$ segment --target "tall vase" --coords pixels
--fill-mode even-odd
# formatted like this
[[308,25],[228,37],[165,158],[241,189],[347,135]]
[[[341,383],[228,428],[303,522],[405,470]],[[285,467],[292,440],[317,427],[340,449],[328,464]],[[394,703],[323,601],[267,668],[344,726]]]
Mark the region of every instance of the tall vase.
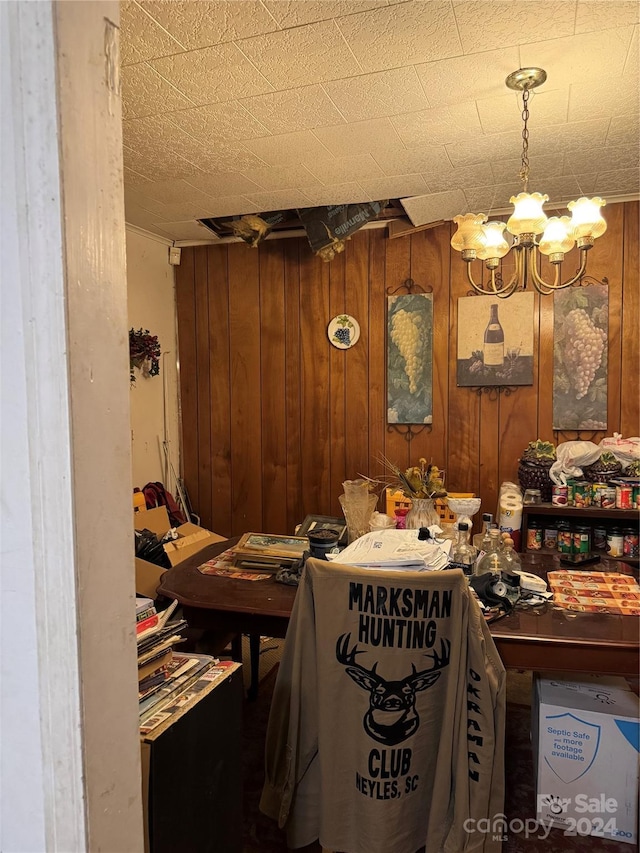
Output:
[[434,499],[430,498],[412,498],[412,505],[406,517],[406,529],[416,529],[440,524],[440,519],[434,504]]
[[376,495],[370,493],[368,484],[363,478],[351,481],[345,481],[343,485],[345,492],[338,497],[347,523],[348,541],[351,543],[369,531],[369,523],[377,501]]

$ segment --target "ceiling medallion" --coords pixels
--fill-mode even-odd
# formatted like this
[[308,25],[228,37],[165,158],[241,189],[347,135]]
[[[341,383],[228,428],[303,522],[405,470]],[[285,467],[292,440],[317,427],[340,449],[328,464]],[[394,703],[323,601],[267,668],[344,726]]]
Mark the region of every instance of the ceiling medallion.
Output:
[[[606,231],[606,223],[599,210],[607,203],[601,198],[581,198],[566,205],[573,215],[548,218],[542,207],[549,197],[538,192],[529,193],[528,125],[530,92],[546,81],[546,71],[539,68],[523,68],[511,73],[505,81],[508,88],[522,94],[523,144],[520,177],[523,182],[523,192],[509,198],[515,209],[506,223],[499,221],[487,222],[488,215],[469,213],[453,217],[458,228],[451,241],[451,246],[462,254],[462,260],[466,263],[468,279],[475,291],[481,294],[506,298],[516,291],[526,289],[530,281],[537,291],[545,295],[577,283],[585,273],[587,264],[587,253],[596,239]],[[575,246],[579,247],[580,265],[578,272],[566,281],[561,281],[561,265],[565,255]],[[512,249],[515,253],[515,271],[506,283],[497,269],[501,261]],[[549,283],[540,276],[538,252],[548,257],[555,268],[555,279]],[[476,259],[483,261],[490,274],[485,284],[477,284],[472,277],[471,264]],[[511,237],[511,246],[505,236],[505,229]]]

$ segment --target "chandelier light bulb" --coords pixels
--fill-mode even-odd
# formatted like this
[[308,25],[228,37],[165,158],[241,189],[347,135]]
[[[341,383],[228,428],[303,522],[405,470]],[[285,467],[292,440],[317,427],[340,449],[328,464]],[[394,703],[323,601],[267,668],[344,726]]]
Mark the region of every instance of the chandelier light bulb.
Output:
[[504,236],[504,232],[506,227],[505,223],[500,221],[490,221],[483,226],[484,240],[484,245],[477,253],[477,257],[481,260],[496,259],[503,258],[509,251],[510,247]]
[[607,202],[598,196],[591,199],[583,197],[575,201],[569,202],[568,207],[572,214],[571,223],[575,239],[583,238],[585,237],[594,239],[605,233],[607,226],[606,222],[602,216],[600,209]]
[[541,206],[549,199],[548,195],[536,192],[532,193],[523,192],[515,196],[510,197],[510,201],[514,206],[514,211],[507,223],[507,230],[516,237],[524,234],[541,234],[544,230],[547,221],[547,217]]
[[569,253],[576,243],[573,234],[573,227],[570,219],[567,215],[562,217],[553,217],[548,220],[545,230],[539,244],[539,251],[546,256]]

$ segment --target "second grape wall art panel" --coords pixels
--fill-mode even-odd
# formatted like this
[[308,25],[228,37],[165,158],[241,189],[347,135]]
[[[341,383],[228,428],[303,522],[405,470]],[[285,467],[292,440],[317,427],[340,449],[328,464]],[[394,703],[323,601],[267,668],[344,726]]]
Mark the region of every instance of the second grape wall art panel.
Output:
[[433,304],[432,293],[411,293],[387,296],[387,423],[392,424],[432,424],[432,369]]
[[534,304],[533,293],[516,293],[505,299],[500,299],[489,296],[471,296],[458,298],[457,373],[458,387],[533,385]]
[[568,288],[553,294],[554,321],[553,429],[558,430],[607,430],[607,381],[608,305],[608,285],[594,284],[582,287]]

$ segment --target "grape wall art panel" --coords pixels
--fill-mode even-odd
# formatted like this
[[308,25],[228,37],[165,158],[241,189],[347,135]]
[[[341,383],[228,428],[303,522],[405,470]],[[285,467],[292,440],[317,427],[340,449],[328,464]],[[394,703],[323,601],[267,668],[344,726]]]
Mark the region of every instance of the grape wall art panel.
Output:
[[433,302],[432,293],[411,293],[402,295],[388,296],[387,311],[387,423],[392,424],[432,424],[432,368]]
[[571,287],[554,294],[554,361],[553,384],[553,428],[557,430],[607,430],[607,392],[608,286],[597,284],[583,287]]
[[490,296],[471,296],[458,298],[457,381],[458,387],[528,385],[533,385],[534,298],[532,293],[518,292],[505,299],[500,299]]

